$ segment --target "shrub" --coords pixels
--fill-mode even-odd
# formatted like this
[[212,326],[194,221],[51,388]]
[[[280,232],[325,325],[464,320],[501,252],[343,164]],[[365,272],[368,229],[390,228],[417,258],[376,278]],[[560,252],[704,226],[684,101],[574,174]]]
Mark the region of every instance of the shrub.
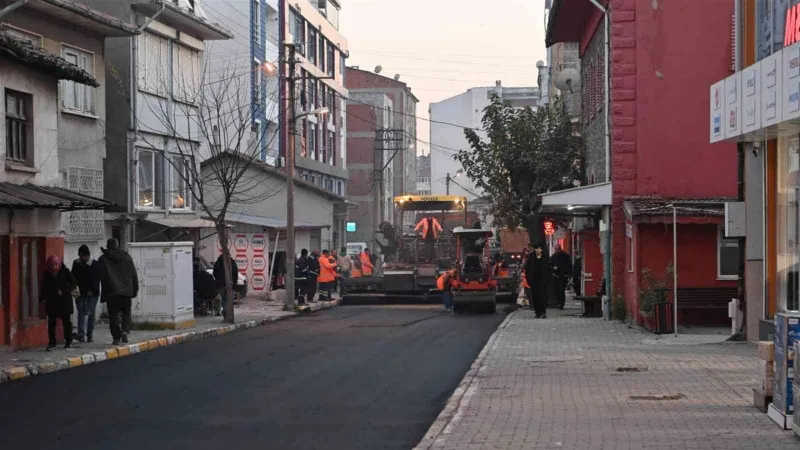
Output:
[[642,279],[639,290],[639,311],[646,317],[653,317],[655,313],[655,304],[666,299],[666,295],[661,293],[670,288],[670,283],[673,273],[673,265],[670,263],[659,278],[648,268],[642,269],[641,273]]
[[627,311],[625,301],[623,295],[617,294],[612,301],[612,319],[617,320],[624,322],[627,315]]

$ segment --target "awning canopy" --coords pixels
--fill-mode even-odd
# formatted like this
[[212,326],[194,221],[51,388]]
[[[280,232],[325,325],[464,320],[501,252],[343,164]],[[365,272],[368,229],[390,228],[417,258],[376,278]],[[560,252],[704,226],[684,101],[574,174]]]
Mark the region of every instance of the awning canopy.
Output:
[[701,219],[701,223],[720,223],[725,216],[725,202],[736,202],[735,198],[724,197],[704,198],[669,198],[654,196],[633,196],[624,198],[623,208],[627,218],[636,223],[671,223],[673,219],[673,206],[680,223],[692,222],[692,219]]
[[235,37],[231,31],[216,23],[210,22],[205,16],[200,7],[193,2],[183,1],[148,0],[136,0],[131,5],[136,11],[152,17],[157,15],[159,21],[188,32],[192,35],[205,41],[231,39]]
[[[258,226],[275,229],[286,229],[286,220],[278,218],[250,215],[239,213],[228,213],[226,218],[228,223],[239,223]],[[312,230],[326,228],[327,230],[331,225],[316,224],[300,221],[295,221],[295,230]]]
[[176,219],[174,218],[151,218],[149,217],[144,220],[169,228],[184,228],[188,229],[205,228],[216,228],[214,222],[205,219],[195,218]]
[[113,206],[112,202],[82,194],[63,188],[42,186],[31,184],[16,184],[9,182],[0,182],[0,208],[21,209],[33,209],[37,208],[50,209],[57,209],[63,211],[94,209],[104,209]]
[[541,204],[539,212],[545,213],[576,216],[593,214],[606,206],[611,206],[613,198],[612,182],[607,182],[547,193],[540,195]]

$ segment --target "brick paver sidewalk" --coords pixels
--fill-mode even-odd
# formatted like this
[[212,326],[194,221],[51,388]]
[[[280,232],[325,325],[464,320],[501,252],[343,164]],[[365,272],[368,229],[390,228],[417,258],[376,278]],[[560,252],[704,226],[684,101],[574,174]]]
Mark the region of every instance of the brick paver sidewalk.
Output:
[[784,431],[752,406],[752,388],[755,384],[755,345],[748,343],[708,343],[708,337],[658,337],[620,323],[579,317],[576,310],[556,311],[548,310],[549,319],[535,320],[531,311],[520,311],[510,316],[492,338],[418,448],[465,450],[476,449],[615,449],[800,449],[791,431]]
[[[191,328],[178,330],[133,330],[129,337],[130,341],[128,345],[113,346],[108,321],[96,324],[93,343],[80,343],[74,340],[72,349],[62,349],[62,335],[58,336],[60,344],[53,352],[46,352],[44,347],[14,351],[6,349],[0,351],[0,382],[6,382],[50,372],[102,361],[187,341],[210,337],[238,330],[254,327],[297,315],[299,312],[283,311],[283,296],[273,301],[266,301],[253,297],[242,299],[235,307],[235,325],[223,323],[222,318],[213,316],[197,317],[197,325]],[[323,309],[339,304],[337,300],[333,302],[322,302],[312,303],[309,310]]]

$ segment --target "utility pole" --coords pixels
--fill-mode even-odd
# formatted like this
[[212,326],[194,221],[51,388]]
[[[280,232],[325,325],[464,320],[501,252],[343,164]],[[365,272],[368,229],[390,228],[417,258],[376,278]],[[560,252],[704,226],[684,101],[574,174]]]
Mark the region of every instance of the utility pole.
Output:
[[446,176],[446,195],[450,195],[450,185],[451,177],[449,173],[447,173]]
[[[285,79],[288,90],[289,112],[288,122],[289,126],[288,135],[288,144],[285,151],[287,190],[286,246],[287,261],[285,309],[293,309],[295,298],[295,274],[294,270],[296,257],[295,246],[295,229],[294,192],[295,160],[297,141],[297,117],[295,109],[296,105],[295,97],[296,93],[295,85],[296,79],[295,75],[296,65],[296,48],[294,44],[287,44],[289,53],[288,58],[288,73]],[[281,52],[286,51],[282,47]]]

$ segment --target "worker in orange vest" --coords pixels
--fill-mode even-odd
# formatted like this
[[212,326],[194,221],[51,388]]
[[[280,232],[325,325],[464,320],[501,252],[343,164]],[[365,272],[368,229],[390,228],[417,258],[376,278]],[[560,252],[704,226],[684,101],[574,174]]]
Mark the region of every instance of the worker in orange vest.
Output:
[[421,230],[421,239],[426,243],[427,251],[430,260],[435,260],[435,243],[438,237],[438,234],[443,231],[442,227],[436,218],[429,216],[427,217],[423,217],[417,224],[413,232],[417,232]]
[[521,285],[523,289],[524,298],[520,306],[526,307],[530,307],[530,299],[532,294],[530,286],[527,281],[526,275],[524,267],[527,259],[527,254],[522,261],[520,273],[521,281]]
[[374,267],[370,258],[370,251],[368,248],[364,248],[363,253],[360,254],[359,258],[361,265],[361,272],[364,277],[372,276]]
[[508,263],[506,262],[501,254],[498,254],[495,259],[494,272],[495,277],[509,277]]
[[352,258],[351,277],[356,278],[360,278],[363,276],[362,271],[362,266],[360,258],[360,254]]
[[452,287],[455,275],[455,270],[451,269],[441,274],[437,279],[437,289],[442,293],[444,306],[447,311],[452,311],[453,306]]
[[330,301],[332,298],[332,292],[336,278],[336,263],[335,258],[332,257],[327,249],[322,251],[322,256],[319,257],[320,271],[318,280],[320,284],[320,300],[325,301]]

